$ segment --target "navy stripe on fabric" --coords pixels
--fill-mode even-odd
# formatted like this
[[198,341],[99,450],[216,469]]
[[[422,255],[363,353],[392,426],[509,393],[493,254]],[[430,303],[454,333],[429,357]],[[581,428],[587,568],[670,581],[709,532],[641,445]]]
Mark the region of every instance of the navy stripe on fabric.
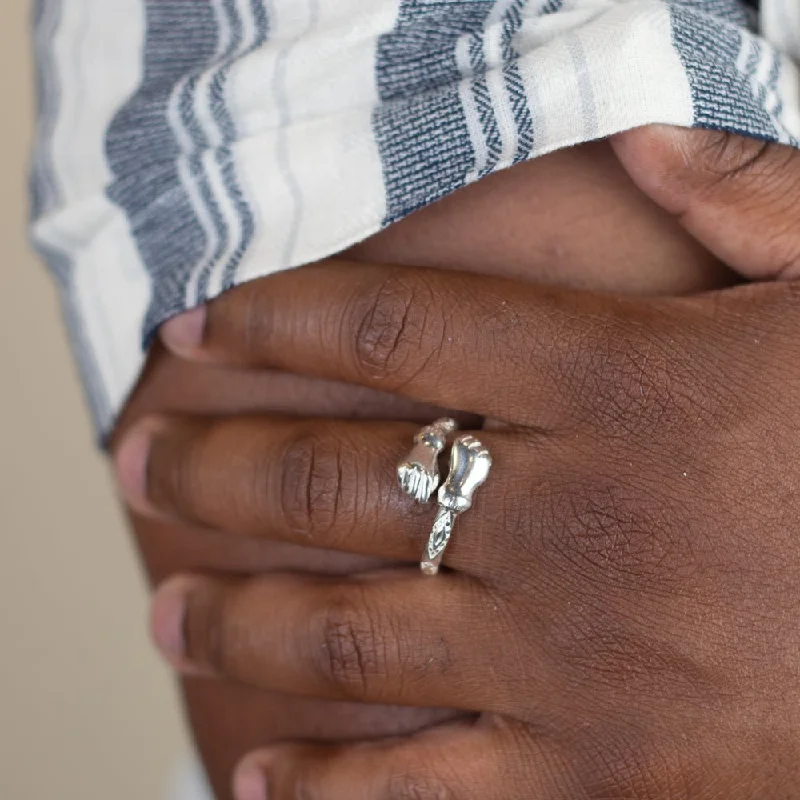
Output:
[[[743,0],[668,0],[672,6],[683,7],[693,10],[697,14],[707,14],[718,20],[726,21],[745,28],[751,28],[757,21],[752,9]],[[699,17],[696,24],[708,26],[710,22]]]
[[552,14],[556,13],[561,10],[564,0],[546,0],[545,4],[540,11],[540,15],[545,15]]
[[[503,59],[503,77],[505,87],[511,106],[518,145],[512,162],[517,163],[529,156],[533,148],[533,120],[517,62],[519,55],[513,48],[513,39],[523,22],[522,12],[529,0],[513,0],[503,15],[500,47]],[[479,77],[473,85],[474,99],[479,112],[488,154],[487,162],[477,177],[483,177],[497,169],[502,153],[502,139],[496,112],[485,78]],[[474,35],[470,44],[471,65],[476,76],[483,76],[487,68],[484,58],[484,35]]]
[[476,77],[472,84],[472,92],[482,130],[487,152],[486,164],[481,165],[479,176],[483,177],[497,167],[502,151],[502,140],[486,76],[487,67],[484,56],[484,38],[482,34],[474,34],[470,37],[469,46],[470,65],[472,72]]
[[[152,279],[152,299],[143,324],[143,340],[162,320],[185,309],[185,288],[192,269],[202,260],[208,240],[178,173],[178,159],[183,155],[168,117],[169,102],[182,78],[196,74],[209,65],[217,50],[219,32],[210,0],[192,0],[192,14],[187,14],[184,0],[145,0],[146,26],[142,78],[139,88],[117,114],[109,127],[106,138],[107,161],[115,178],[107,190],[108,197],[125,211],[142,260]],[[200,167],[194,163],[191,169],[200,173]]]
[[[145,0],[146,31],[142,84],[116,116],[105,137],[108,161],[115,178],[106,194],[124,209],[143,262],[152,279],[152,299],[141,331],[145,345],[159,323],[186,308],[186,290],[194,272],[198,269],[197,300],[205,300],[211,271],[231,252],[223,267],[223,286],[232,286],[236,268],[253,239],[256,221],[238,180],[232,148],[238,134],[224,98],[227,81],[233,63],[267,41],[269,24],[263,0],[248,0],[255,28],[246,49],[244,24],[236,0],[193,0],[192,14],[186,13],[185,0]],[[206,169],[209,156],[217,163],[228,202],[236,214],[235,230],[225,218]],[[219,135],[219,145],[213,149],[195,111],[198,103],[207,103]],[[194,189],[213,228],[213,246],[208,257],[208,236],[191,201],[190,188]],[[179,121],[190,147],[183,150],[170,120],[170,105],[176,92]],[[185,158],[192,187],[183,186],[179,169],[180,160]],[[211,72],[207,96],[197,96],[201,77]],[[224,13],[228,40],[220,41],[220,24],[215,8]]]
[[513,39],[522,26],[524,9],[529,0],[515,0],[506,17],[503,32],[503,41],[504,59],[507,65],[504,69],[504,78],[517,131],[518,142],[514,160],[515,164],[523,161],[531,155],[535,144],[534,125],[530,106],[518,65],[519,54],[514,47]]
[[385,224],[389,224],[466,183],[466,176],[474,166],[475,158],[459,93],[459,82],[462,78],[456,60],[456,46],[462,36],[479,34],[494,3],[483,0],[403,0],[395,29],[380,38],[377,49],[376,78],[381,102],[374,115],[373,126],[383,165],[387,205]]
[[678,3],[670,7],[673,43],[685,68],[692,95],[695,125],[766,139],[778,139],[778,133],[772,121],[754,94],[747,73],[743,74],[735,67],[742,44],[742,34],[732,25],[725,24],[709,25],[705,14],[690,10]]
[[[477,166],[479,178],[498,168],[504,145],[494,103],[486,78],[485,25],[494,3],[430,2],[404,2],[395,31],[383,37],[378,48],[377,76],[382,104],[375,116],[375,129],[383,163],[387,192],[387,224],[449,191],[463,185],[469,173]],[[523,11],[529,0],[514,0],[503,14],[501,38],[503,79],[513,116],[517,143],[512,159],[515,164],[529,157],[534,147],[534,123],[512,40],[523,24]],[[459,81],[473,77],[470,86],[486,150],[486,163],[477,164],[458,90]],[[456,44],[466,35],[470,71],[463,75],[456,62]],[[553,14],[560,6],[562,0],[551,0],[539,12]],[[414,93],[406,101],[405,93]]]

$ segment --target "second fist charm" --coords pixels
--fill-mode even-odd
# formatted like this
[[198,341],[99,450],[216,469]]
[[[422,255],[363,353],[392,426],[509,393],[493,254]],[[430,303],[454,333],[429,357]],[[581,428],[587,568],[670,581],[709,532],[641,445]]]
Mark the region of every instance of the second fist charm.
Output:
[[471,507],[474,493],[487,479],[493,462],[489,452],[473,435],[465,434],[456,438],[450,454],[450,470],[446,481],[440,488],[438,494],[439,507],[420,568],[426,575],[434,575],[438,573],[444,552],[451,537],[456,517]]

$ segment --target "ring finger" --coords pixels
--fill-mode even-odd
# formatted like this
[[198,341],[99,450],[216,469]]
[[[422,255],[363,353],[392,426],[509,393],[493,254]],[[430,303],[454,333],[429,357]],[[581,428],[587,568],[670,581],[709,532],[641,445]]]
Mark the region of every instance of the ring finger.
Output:
[[[397,479],[397,462],[410,448],[415,427],[406,423],[371,423],[250,416],[216,420],[159,418],[146,421],[127,436],[116,455],[117,474],[129,504],[146,513],[159,513],[204,526],[303,545],[399,560],[419,560],[433,524],[434,506],[415,503],[401,491]],[[494,476],[477,495],[475,506],[465,517],[447,553],[447,566],[475,574],[487,565],[485,547],[481,547],[483,528],[497,536],[484,512],[501,499],[492,497],[502,486],[502,469],[507,461],[516,461],[520,442],[506,434],[481,432],[481,440],[494,452],[495,444],[502,458],[496,458],[498,481]]]

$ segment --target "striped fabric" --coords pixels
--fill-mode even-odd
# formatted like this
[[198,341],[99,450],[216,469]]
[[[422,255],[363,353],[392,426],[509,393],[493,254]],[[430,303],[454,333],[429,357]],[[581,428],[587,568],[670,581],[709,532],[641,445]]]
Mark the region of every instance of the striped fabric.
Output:
[[800,131],[800,1],[764,0],[760,6],[740,0],[37,0],[35,37],[39,74],[39,126],[32,171],[33,238],[60,286],[65,315],[100,434],[107,432],[141,369],[149,340],[162,321],[241,282],[334,254],[423,206],[490,173],[550,151],[651,122],[710,127],[797,145]]

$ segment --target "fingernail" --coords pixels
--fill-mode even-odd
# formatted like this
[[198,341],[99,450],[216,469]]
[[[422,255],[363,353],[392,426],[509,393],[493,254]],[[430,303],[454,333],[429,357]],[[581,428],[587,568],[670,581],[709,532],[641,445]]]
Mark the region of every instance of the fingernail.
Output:
[[202,344],[206,321],[206,306],[199,306],[191,310],[174,317],[167,321],[161,326],[160,335],[163,342],[167,348],[180,355],[188,355],[197,350]]
[[156,419],[148,419],[136,425],[124,438],[114,457],[114,464],[117,481],[125,499],[131,507],[140,512],[152,512],[147,497],[147,466],[154,433],[163,422]]
[[236,800],[268,800],[268,788],[265,773],[254,761],[245,761],[237,768],[233,782],[233,792]]
[[182,576],[178,576],[161,585],[155,594],[151,608],[151,631],[154,642],[166,659],[180,670],[190,666],[184,662],[186,649],[184,629],[191,579]]

